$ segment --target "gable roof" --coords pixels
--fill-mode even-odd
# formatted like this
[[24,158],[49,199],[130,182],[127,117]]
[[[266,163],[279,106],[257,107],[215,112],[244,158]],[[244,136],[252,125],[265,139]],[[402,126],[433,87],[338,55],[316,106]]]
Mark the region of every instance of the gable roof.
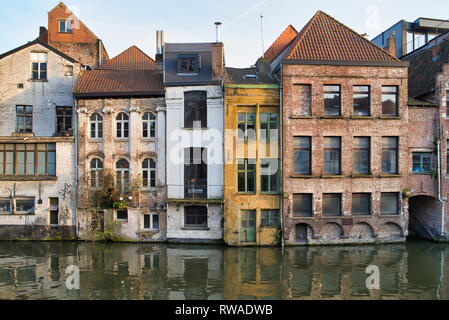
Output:
[[79,62],[72,58],[52,47],[38,38],[36,40],[29,42],[26,44],[9,51],[5,53],[0,55],[0,60],[10,55],[20,51],[29,47],[37,44],[42,46],[53,52],[58,55],[67,60],[73,63],[77,63]]
[[449,63],[449,39],[443,39],[442,41],[437,39],[426,47],[417,51],[416,52],[402,58],[402,60],[410,62],[409,71],[409,79],[408,83],[409,91],[409,97],[418,98],[434,92],[436,83],[437,74],[443,71],[443,65]]
[[292,44],[289,50],[285,56],[286,60],[315,60],[338,61],[388,62],[399,62],[401,61],[385,50],[379,47],[370,41],[322,11],[318,11],[315,15],[300,32]]
[[156,65],[155,61],[136,46],[132,46],[126,50],[115,57],[103,63],[99,68],[103,70],[152,70],[156,69]]
[[288,47],[297,36],[298,35],[298,31],[291,25],[290,24],[264,54],[264,58],[270,59],[271,63],[272,62]]
[[226,68],[227,79],[226,83],[230,84],[243,85],[250,85],[271,84],[278,85],[279,81],[274,78],[270,73],[257,72],[256,67],[248,68],[230,68]]

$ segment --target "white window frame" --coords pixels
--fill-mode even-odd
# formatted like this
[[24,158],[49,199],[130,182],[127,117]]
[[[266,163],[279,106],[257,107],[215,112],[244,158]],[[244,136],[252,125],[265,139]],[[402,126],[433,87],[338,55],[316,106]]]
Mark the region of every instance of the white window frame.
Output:
[[[116,117],[116,128],[115,132],[117,140],[118,139],[129,139],[130,131],[130,126],[129,116],[128,114],[124,112],[120,112]],[[126,138],[125,135],[125,124],[128,124],[128,135]],[[119,133],[117,127],[118,129],[118,124],[121,124],[120,135],[120,137],[118,133]],[[127,120],[123,118],[125,115],[127,118]],[[123,119],[119,119],[119,117],[123,117],[121,118]]]
[[[142,217],[142,229],[146,231],[159,231],[160,229],[160,214],[155,212],[150,212],[152,213],[143,214]],[[156,228],[154,228],[153,221],[154,223],[153,218],[154,216],[158,216],[159,218],[159,226],[156,230]],[[145,228],[145,216],[150,216],[150,228]]]
[[[144,180],[142,183],[144,188],[152,189],[156,188],[157,184],[157,164],[156,160],[151,158],[147,158],[142,161],[142,179],[144,175],[144,172],[147,172],[147,185],[144,184]],[[151,173],[154,172],[155,179],[154,184],[154,186],[151,185]],[[144,167],[144,163],[148,160],[148,168]],[[155,162],[154,163],[154,168],[151,167],[151,161]]]
[[[102,159],[98,158],[94,158],[89,161],[89,170],[90,176],[89,174],[90,180],[89,178],[90,185],[93,189],[97,189],[101,188],[100,184],[100,180],[99,177],[100,173],[104,173],[104,162]],[[98,162],[96,162],[96,166],[94,169],[92,166],[92,161],[93,161],[96,160],[100,162],[102,167],[103,168],[98,168]],[[95,185],[92,185],[92,172],[95,172]]]
[[[96,112],[94,113],[93,113],[89,119],[90,126],[89,127],[90,135],[91,139],[103,139],[104,137],[104,118],[100,113]],[[101,137],[99,137],[99,126],[100,122],[102,124]],[[95,127],[94,131],[96,136],[92,136],[92,125],[93,123]],[[101,118],[101,120],[95,119],[96,120],[92,120],[92,117],[95,116],[95,115]]]
[[9,212],[5,211],[0,211],[1,212],[0,215],[11,215],[13,214],[12,209],[13,211],[12,201],[10,197],[4,197],[0,198],[0,200],[5,201],[9,201]]
[[[152,112],[145,112],[142,118],[142,138],[145,139],[154,139],[156,138],[157,130],[157,116]],[[146,123],[147,125],[147,137],[144,137],[145,129],[144,131],[143,124]],[[154,124],[154,134],[152,137],[151,132],[151,124]],[[151,119],[151,116],[155,117],[153,118],[155,119]],[[148,116],[148,119],[145,119],[146,116]]]
[[[130,161],[127,159],[120,159],[116,161],[115,166],[115,181],[116,185],[118,184],[117,177],[117,176],[120,172],[120,179],[121,185],[119,186],[122,193],[126,192],[125,191],[125,174],[127,171],[128,175],[128,186],[130,183]],[[128,168],[117,168],[117,166],[118,162],[122,161],[122,160],[127,162],[128,164]]]
[[[46,52],[31,52],[30,59],[31,61],[30,66],[30,70],[31,80],[47,80],[48,78],[48,53]],[[33,66],[34,62],[38,64],[38,68],[37,73],[38,71],[38,76],[37,78],[33,78]],[[45,78],[41,78],[41,72],[42,64],[46,64],[46,76]]]
[[[73,20],[67,19],[58,19],[58,33],[73,33]],[[61,30],[61,22],[64,22],[64,30]],[[70,22],[71,27],[69,30],[68,26]]]

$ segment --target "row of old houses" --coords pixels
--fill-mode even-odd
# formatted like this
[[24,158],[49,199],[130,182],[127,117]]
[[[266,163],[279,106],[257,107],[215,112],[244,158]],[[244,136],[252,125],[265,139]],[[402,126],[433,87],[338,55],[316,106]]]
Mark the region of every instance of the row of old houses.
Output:
[[[413,24],[403,22],[371,41],[319,10],[300,32],[290,25],[255,64],[247,68],[226,67],[224,46],[219,37],[212,43],[165,43],[163,31],[156,31],[157,49],[155,60],[134,45],[114,58],[109,57],[104,43],[61,2],[48,15],[48,28],[42,27],[37,39],[0,56],[0,238],[4,240],[32,239],[49,240],[63,239],[221,243],[237,246],[251,245],[340,244],[402,242],[410,234],[431,239],[445,239],[448,231],[449,157],[448,101],[449,83],[449,37],[443,21],[420,18]],[[425,42],[414,36],[413,50],[401,51],[406,36],[396,36],[399,25],[425,33]]]

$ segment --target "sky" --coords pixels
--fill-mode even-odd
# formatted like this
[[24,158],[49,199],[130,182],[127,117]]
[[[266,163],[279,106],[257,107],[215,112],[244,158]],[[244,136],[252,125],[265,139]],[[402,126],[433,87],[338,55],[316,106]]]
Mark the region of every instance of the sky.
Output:
[[[445,0],[393,0],[372,0],[368,1],[344,0],[317,0],[311,1],[293,0],[174,0],[67,0],[63,2],[104,42],[111,58],[133,45],[137,46],[154,59],[156,48],[156,30],[164,30],[166,42],[215,42],[215,21],[222,21],[222,41],[225,46],[225,58],[227,67],[250,67],[262,54],[262,48],[268,48],[290,23],[299,31],[318,10],[322,10],[361,34],[367,33],[371,40],[380,33],[402,19],[412,22],[421,17],[449,20],[449,1]],[[17,0],[9,1],[1,0],[0,5],[0,53],[6,52],[35,39],[38,35],[40,26],[47,26],[47,13],[60,2],[53,0]],[[263,14],[263,42],[260,14]]]

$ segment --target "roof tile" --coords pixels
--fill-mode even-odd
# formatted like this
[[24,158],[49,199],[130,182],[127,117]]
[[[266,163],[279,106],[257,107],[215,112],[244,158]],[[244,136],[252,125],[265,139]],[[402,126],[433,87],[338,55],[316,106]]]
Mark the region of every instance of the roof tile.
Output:
[[284,31],[264,54],[264,57],[270,59],[271,62],[273,62],[291,43],[297,36],[298,35],[298,31],[291,25],[289,25]]
[[136,46],[132,46],[120,54],[113,58],[103,63],[99,68],[103,70],[156,70],[156,64],[154,60],[138,48]]

